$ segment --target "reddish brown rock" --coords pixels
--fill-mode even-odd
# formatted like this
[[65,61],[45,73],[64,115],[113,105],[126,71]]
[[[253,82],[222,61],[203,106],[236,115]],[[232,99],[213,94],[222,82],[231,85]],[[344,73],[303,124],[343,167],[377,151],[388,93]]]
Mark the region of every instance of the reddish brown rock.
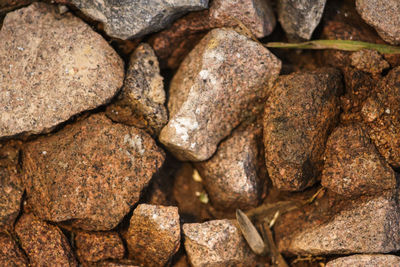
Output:
[[368,133],[373,141],[378,150],[384,157],[390,165],[396,168],[400,168],[400,108],[400,66],[390,71],[387,76],[377,84],[373,95],[366,100],[361,111],[364,121],[368,126]]
[[338,96],[341,92],[342,88],[340,72],[334,69],[321,69],[317,71],[302,72],[280,77],[270,91],[270,96],[265,106],[264,119],[264,140],[266,164],[270,178],[277,189],[293,191],[302,190],[307,186],[314,183],[323,166],[323,154],[328,134],[338,121],[339,109]]
[[60,123],[66,121],[72,116],[83,111],[97,107],[108,102],[122,85],[124,74],[123,62],[117,54],[100,35],[94,32],[91,27],[68,12],[61,15],[56,13],[57,8],[43,3],[34,3],[28,7],[8,13],[0,33],[0,87],[5,89],[0,92],[0,136],[10,136],[26,132],[31,133],[39,133],[50,130]]
[[28,256],[31,266],[47,266],[50,264],[54,266],[78,266],[78,265],[68,242],[66,238],[59,228],[40,220],[32,214],[25,214],[17,221],[15,228],[16,233],[20,241],[22,247]]
[[265,177],[261,177],[261,169],[264,162],[261,154],[263,154],[262,147],[262,125],[254,123],[248,126],[244,125],[233,131],[232,135],[222,142],[219,146],[216,152],[208,161],[202,162],[196,164],[213,206],[219,209],[224,210],[228,209],[232,210],[241,209],[247,209],[258,204],[265,181]]
[[103,260],[112,259],[122,259],[124,255],[124,248],[122,240],[119,235],[115,232],[78,232],[75,237],[76,251],[78,258],[81,262],[95,262]]
[[202,223],[183,224],[183,232],[185,239],[185,249],[189,259],[191,266],[195,267],[216,266],[255,266],[255,255],[251,251],[238,228],[233,221],[227,220],[215,220]]
[[365,255],[355,255],[344,257],[338,258],[334,260],[330,261],[326,264],[326,267],[345,267],[349,266],[358,267],[364,267],[387,266],[400,266],[400,257],[394,255],[378,254],[367,254]]
[[351,65],[355,67],[356,69],[373,74],[377,74],[382,73],[383,70],[389,68],[389,63],[385,60],[382,57],[377,51],[373,50],[360,50],[360,51],[352,53],[350,57],[351,59]]
[[130,221],[129,228],[125,236],[130,256],[137,264],[148,266],[164,266],[178,250],[180,245],[180,229],[178,209],[175,207],[169,207],[144,204],[140,204],[134,211]]
[[5,234],[1,234],[0,232],[0,266],[15,267],[19,267],[28,266],[28,262],[23,253],[12,238]]
[[123,87],[122,92],[119,96],[117,102],[107,108],[107,116],[113,120],[119,122],[139,128],[144,129],[153,136],[157,136],[168,120],[167,111],[165,107],[165,94],[162,75],[161,77],[158,61],[151,47],[148,44],[144,43],[139,45],[135,52],[131,55],[129,65]]
[[263,46],[230,29],[215,29],[206,35],[192,52],[187,56],[172,80],[168,105],[170,116],[169,123],[162,129],[159,139],[179,160],[201,161],[210,158],[217,148],[218,143],[230,134],[232,130],[248,117],[258,113],[266,96],[266,86],[276,78],[281,66],[280,61]]
[[361,125],[353,124],[354,125],[338,126],[330,136],[326,145],[325,158],[325,163],[321,181],[322,185],[337,193],[348,196],[367,194],[374,194],[389,189],[394,189],[396,186],[396,180],[394,172],[391,167],[387,164],[384,158],[380,155]]
[[44,137],[31,142],[25,148],[22,159],[26,176],[25,183],[28,201],[36,215],[43,219],[56,222],[69,221],[73,226],[87,230],[109,230],[115,227],[129,211],[138,200],[142,189],[147,185],[152,176],[161,166],[164,160],[164,154],[147,133],[134,127],[113,123],[102,114],[96,114],[67,127],[53,135]]

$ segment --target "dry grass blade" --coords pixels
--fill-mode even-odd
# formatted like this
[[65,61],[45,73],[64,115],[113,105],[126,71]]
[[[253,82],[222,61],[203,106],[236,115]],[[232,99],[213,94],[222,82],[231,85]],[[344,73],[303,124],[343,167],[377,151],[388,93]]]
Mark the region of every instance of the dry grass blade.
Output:
[[257,255],[261,255],[265,254],[265,247],[264,242],[262,238],[255,227],[246,215],[239,209],[236,212],[236,217],[239,224],[239,226],[243,235],[253,252],[257,254]]
[[271,231],[266,222],[262,227],[264,239],[266,243],[266,246],[268,246],[270,250],[270,255],[272,263],[272,266],[281,267],[289,267],[282,255],[280,253],[275,244],[275,242]]

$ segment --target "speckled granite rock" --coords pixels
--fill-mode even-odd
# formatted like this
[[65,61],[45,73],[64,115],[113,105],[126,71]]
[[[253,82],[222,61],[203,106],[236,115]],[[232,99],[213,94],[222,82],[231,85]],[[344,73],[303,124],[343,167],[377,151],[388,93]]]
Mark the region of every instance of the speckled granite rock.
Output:
[[246,127],[241,126],[233,131],[232,135],[222,142],[219,146],[216,152],[208,161],[197,163],[196,166],[202,178],[213,206],[222,210],[231,209],[247,209],[258,204],[260,198],[265,177],[261,177],[260,169],[264,163],[260,154],[263,154],[262,147],[262,126],[255,123]]
[[394,255],[378,254],[369,254],[365,255],[355,255],[344,257],[338,258],[329,262],[324,266],[329,267],[345,267],[349,266],[356,267],[365,267],[388,266],[400,266],[400,257]]
[[158,206],[145,204],[140,204],[134,211],[130,221],[129,228],[125,236],[130,257],[139,265],[152,266],[164,266],[178,250],[180,245],[180,229],[178,209],[177,207]]
[[215,220],[202,223],[183,224],[183,232],[185,239],[184,243],[186,252],[188,256],[191,266],[195,267],[216,266],[254,266],[255,262],[255,255],[251,251],[237,226],[232,221],[224,219],[226,220]]
[[400,168],[400,108],[400,67],[398,67],[393,69],[377,84],[373,95],[368,98],[364,103],[361,111],[364,121],[368,126],[368,132],[378,150],[385,158],[389,164],[396,168]]
[[341,74],[338,70],[325,68],[317,71],[295,73],[280,77],[271,89],[271,93],[265,106],[264,119],[264,135],[265,157],[268,173],[275,187],[281,190],[302,190],[307,186],[314,183],[323,166],[323,154],[329,131],[337,124],[339,112],[338,97],[342,90]]
[[373,50],[361,50],[351,54],[350,59],[351,57],[351,65],[355,67],[356,69],[373,74],[377,74],[382,73],[383,70],[388,68],[390,67],[389,63],[385,60],[383,58],[377,51]]
[[396,45],[400,44],[400,2],[397,0],[382,0],[378,1],[374,0],[356,0],[356,8],[358,12],[365,21],[376,29],[379,35],[386,41],[392,44]]
[[68,126],[53,135],[40,138],[27,144],[23,154],[24,169],[27,175],[25,183],[28,201],[36,215],[43,219],[56,222],[69,220],[73,226],[87,230],[109,230],[115,227],[129,211],[131,207],[138,201],[141,191],[148,183],[152,176],[161,166],[164,160],[164,154],[147,133],[134,127],[113,123],[103,114],[97,114]]
[[122,85],[124,74],[123,62],[116,53],[100,35],[96,33],[85,23],[70,13],[66,13],[62,15],[57,14],[56,7],[41,3],[35,3],[27,7],[7,14],[0,34],[0,87],[5,89],[0,91],[0,137],[14,135],[26,132],[31,133],[40,133],[51,129],[58,124],[67,120],[73,115],[106,103],[110,100]]
[[66,238],[59,228],[40,220],[32,214],[24,214],[18,221],[15,227],[15,231],[20,241],[21,246],[28,256],[31,266],[47,266],[51,263],[52,266],[78,266],[77,262]]
[[361,125],[353,124],[352,125],[340,126],[334,130],[327,141],[325,155],[325,163],[321,180],[322,185],[337,193],[348,196],[354,196],[364,194],[374,194],[389,189],[394,189],[396,186],[396,178],[393,170],[386,162],[384,158],[380,155]]
[[180,160],[202,161],[210,158],[217,148],[218,143],[224,138],[228,136],[233,129],[248,117],[257,114],[266,96],[266,86],[276,78],[280,71],[281,63],[274,55],[261,45],[230,29],[214,29],[206,35],[185,59],[171,82],[168,106],[170,114],[170,119],[167,125],[163,128],[159,137],[160,141]]
[[118,98],[117,102],[107,108],[107,114],[112,120],[144,129],[152,135],[157,136],[168,120],[167,110],[164,105],[166,96],[164,91],[163,78],[160,74],[158,60],[149,44],[144,43],[139,45],[130,58],[130,61],[121,95]]
[[0,266],[15,267],[19,267],[28,266],[28,262],[23,253],[12,238],[11,237],[5,234],[0,234]]
[[325,6],[326,0],[305,0],[301,1],[293,0],[278,0],[278,19],[289,39],[295,39],[293,40],[304,39],[310,39],[314,30],[320,22]]
[[130,39],[143,36],[149,33],[158,31],[164,28],[173,21],[185,13],[191,11],[199,10],[207,8],[208,4],[208,0],[172,0],[168,1],[158,0],[128,0],[124,1],[110,0],[103,1],[97,0],[69,0],[85,14],[94,19],[104,23],[104,27],[107,34],[113,37],[124,39]]
[[80,262],[95,262],[103,260],[112,259],[122,259],[125,251],[124,246],[122,240],[119,235],[115,232],[78,232],[75,237],[76,252]]

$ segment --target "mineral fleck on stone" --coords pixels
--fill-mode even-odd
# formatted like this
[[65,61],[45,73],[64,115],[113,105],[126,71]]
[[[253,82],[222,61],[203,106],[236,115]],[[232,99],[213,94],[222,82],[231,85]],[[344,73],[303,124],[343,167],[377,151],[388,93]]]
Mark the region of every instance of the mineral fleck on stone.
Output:
[[350,266],[355,267],[365,267],[388,266],[400,266],[400,257],[394,255],[378,254],[368,254],[362,255],[354,255],[345,257],[341,257],[334,260],[328,262],[325,266],[328,267],[346,267]]

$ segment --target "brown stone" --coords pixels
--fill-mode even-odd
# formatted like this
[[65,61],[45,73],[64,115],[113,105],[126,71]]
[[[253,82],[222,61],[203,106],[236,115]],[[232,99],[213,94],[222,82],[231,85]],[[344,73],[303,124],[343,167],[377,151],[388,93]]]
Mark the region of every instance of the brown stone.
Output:
[[351,65],[355,67],[356,69],[373,74],[377,74],[382,73],[383,70],[389,68],[390,66],[388,62],[382,58],[382,57],[377,51],[373,50],[361,50],[351,54],[350,59],[351,57]]
[[91,27],[68,12],[62,15],[57,14],[56,7],[41,3],[34,3],[28,7],[8,13],[0,33],[0,87],[5,89],[0,93],[0,137],[16,135],[22,133],[39,133],[50,130],[60,123],[66,121],[72,116],[83,111],[95,108],[108,102],[122,85],[124,74],[123,62],[117,54],[100,35],[94,32]]
[[292,191],[301,190],[314,183],[323,166],[323,154],[328,134],[338,121],[339,109],[338,95],[342,92],[341,76],[340,72],[334,69],[321,69],[316,71],[302,72],[280,77],[270,91],[271,93],[265,106],[264,119],[264,135],[265,157],[267,169],[274,186],[281,190],[288,190]]
[[86,261],[91,262],[95,262],[103,260],[112,259],[122,259],[125,251],[122,240],[119,235],[115,232],[78,232],[75,237],[76,251],[78,258],[81,262]]
[[325,163],[321,181],[322,185],[337,193],[348,196],[367,194],[374,194],[389,189],[394,189],[396,186],[396,180],[394,172],[391,167],[387,164],[384,158],[380,155],[361,125],[354,124],[352,125],[340,126],[334,130],[327,141],[325,155]]
[[202,223],[183,224],[183,232],[185,239],[185,249],[189,259],[190,264],[194,267],[216,266],[255,266],[255,255],[251,251],[243,237],[237,225],[232,221],[224,219],[226,220],[215,220]]
[[28,266],[28,262],[26,258],[23,253],[12,238],[5,234],[1,234],[0,232],[0,266],[15,267],[19,267]]
[[168,106],[170,115],[170,119],[167,125],[163,128],[159,137],[160,141],[180,160],[202,161],[210,158],[217,148],[218,143],[229,135],[231,131],[245,119],[258,113],[266,96],[266,86],[276,78],[279,72],[281,64],[279,60],[263,46],[230,29],[214,29],[204,37],[196,47],[185,59],[171,82]]
[[144,204],[140,204],[134,211],[130,221],[129,228],[125,236],[130,256],[137,264],[148,266],[164,266],[178,250],[180,246],[180,229],[178,208],[172,207],[159,206]]
[[364,267],[387,266],[400,266],[400,257],[394,255],[378,254],[368,254],[364,255],[355,255],[344,257],[338,258],[329,262],[324,266],[329,267],[345,267],[349,266],[356,267]]
[[103,114],[96,114],[68,126],[53,135],[40,138],[27,144],[23,154],[23,163],[26,174],[25,183],[28,201],[36,215],[43,219],[56,222],[68,221],[72,226],[88,230],[109,230],[115,227],[130,210],[133,205],[139,200],[140,192],[148,183],[152,176],[161,166],[164,160],[164,154],[147,133],[134,127],[113,123]]
[[368,133],[380,153],[382,154],[389,164],[396,168],[400,168],[400,108],[400,66],[390,71],[387,76],[377,84],[373,95],[366,100],[361,111],[364,121],[367,125]]
[[17,221],[15,228],[16,233],[20,241],[21,246],[29,257],[30,264],[33,266],[47,266],[50,264],[53,266],[78,266],[70,246],[66,238],[59,228],[40,220],[32,214],[25,214]]
[[161,77],[158,61],[151,47],[148,44],[144,43],[139,45],[130,58],[130,61],[121,94],[118,98],[117,102],[107,108],[107,116],[113,120],[119,122],[139,128],[144,129],[153,136],[157,136],[168,120],[167,111],[165,107],[165,94],[162,75]]

